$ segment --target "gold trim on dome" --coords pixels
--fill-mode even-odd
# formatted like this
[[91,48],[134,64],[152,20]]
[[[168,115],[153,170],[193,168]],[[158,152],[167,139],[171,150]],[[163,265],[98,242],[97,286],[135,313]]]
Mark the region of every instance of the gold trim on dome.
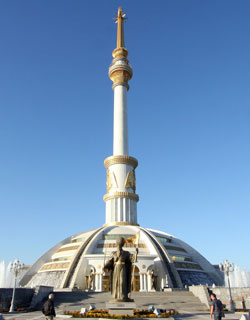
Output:
[[138,162],[136,158],[126,155],[114,155],[109,157],[104,160],[104,165],[107,169],[108,168],[112,165],[117,164],[124,164],[131,165],[134,169],[138,166]]
[[80,246],[78,245],[74,245],[76,246],[70,246],[61,248],[56,251],[56,253],[67,251],[69,251],[78,250]]
[[139,196],[137,194],[128,192],[116,192],[112,194],[105,194],[103,198],[103,199],[105,202],[112,199],[117,198],[128,198],[136,201],[137,203],[139,200]]
[[55,269],[66,269],[68,268],[70,263],[68,262],[64,262],[62,263],[58,263],[46,264],[38,271],[42,272],[40,271],[45,271]]
[[129,222],[112,222],[110,223],[104,224],[103,227],[114,226],[121,226],[119,225],[124,226],[130,225],[133,226],[138,226],[140,225],[135,223]]
[[[146,249],[147,247],[145,243],[133,244],[135,243],[129,243],[125,242],[124,247],[129,248],[134,248],[139,247],[137,248],[142,248]],[[96,248],[103,248],[101,249],[106,248],[104,249],[108,248],[110,249],[111,248],[116,248],[117,246],[117,244],[115,243],[106,243],[102,244],[97,244]]]

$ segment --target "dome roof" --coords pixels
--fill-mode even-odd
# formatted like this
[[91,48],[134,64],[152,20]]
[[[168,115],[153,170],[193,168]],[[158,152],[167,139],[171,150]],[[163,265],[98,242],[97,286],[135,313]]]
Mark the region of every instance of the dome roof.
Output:
[[38,259],[32,266],[19,283],[23,286],[32,287],[39,285],[43,285],[52,286],[56,288],[72,288],[76,287],[82,289],[87,289],[87,280],[91,270],[95,273],[95,278],[93,289],[95,291],[102,291],[108,289],[109,274],[103,273],[103,266],[109,257],[116,248],[116,239],[122,236],[126,239],[124,250],[134,253],[136,247],[140,248],[135,268],[135,279],[138,278],[137,290],[144,291],[148,291],[152,289],[150,282],[151,280],[152,272],[157,279],[155,289],[160,290],[166,287],[182,288],[187,285],[207,284],[211,286],[214,282],[217,285],[221,284],[222,280],[218,272],[205,258],[189,245],[175,237],[167,233],[132,225],[119,225],[115,226],[109,226],[80,233],[64,240],[55,246]]

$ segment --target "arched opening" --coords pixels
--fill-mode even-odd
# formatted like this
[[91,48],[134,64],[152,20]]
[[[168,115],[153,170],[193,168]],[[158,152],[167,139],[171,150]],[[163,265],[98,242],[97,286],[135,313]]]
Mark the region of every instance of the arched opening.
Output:
[[94,291],[95,289],[95,278],[96,270],[94,266],[90,265],[89,265],[87,269],[87,271],[85,277],[85,290],[88,291]]
[[140,279],[139,270],[137,266],[135,266],[134,268],[133,266],[132,273],[132,282],[131,280],[132,284],[132,291],[139,291],[140,289]]
[[147,291],[156,291],[157,289],[157,282],[158,278],[156,272],[155,274],[154,265],[150,265],[147,270],[147,283],[148,281],[147,288],[148,288]]

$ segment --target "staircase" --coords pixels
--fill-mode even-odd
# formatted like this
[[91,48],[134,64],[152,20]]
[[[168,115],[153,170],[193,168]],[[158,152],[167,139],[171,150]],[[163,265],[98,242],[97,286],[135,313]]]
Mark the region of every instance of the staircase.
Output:
[[[136,305],[137,309],[146,309],[150,305],[154,305],[155,308],[166,309],[174,309],[181,313],[185,311],[189,312],[208,311],[207,307],[196,297],[190,292],[185,290],[177,290],[179,291],[165,292],[133,292],[131,298],[135,300]],[[101,292],[99,293],[95,292],[75,291],[69,292],[57,291],[59,292],[54,292],[55,296],[55,306],[57,310],[61,312],[66,311],[78,311],[82,308],[87,308],[91,305],[95,305],[96,309],[106,309],[106,304],[111,298],[110,292]]]

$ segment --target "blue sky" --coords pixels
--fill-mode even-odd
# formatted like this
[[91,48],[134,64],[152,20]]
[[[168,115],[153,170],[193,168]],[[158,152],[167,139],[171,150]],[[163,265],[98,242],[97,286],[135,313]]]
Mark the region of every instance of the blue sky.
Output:
[[249,93],[250,73],[250,2],[246,0],[174,0],[141,1],[23,0],[0,1],[0,154],[0,210],[1,222],[0,245],[0,260],[10,261],[17,258],[30,265],[42,254],[62,239],[79,232],[101,226],[105,220],[105,205],[102,198],[106,191],[106,175],[103,160],[112,154],[112,133],[113,99],[112,84],[107,74],[116,40],[116,26],[113,19],[119,6],[123,6],[128,19],[125,25],[125,42],[134,72],[128,96],[130,154],[139,160],[137,171],[137,192],[141,198],[138,204],[138,220],[141,225],[164,231],[178,237],[195,248],[212,263],[218,263],[226,258],[250,270],[249,244],[250,204],[250,97]]

